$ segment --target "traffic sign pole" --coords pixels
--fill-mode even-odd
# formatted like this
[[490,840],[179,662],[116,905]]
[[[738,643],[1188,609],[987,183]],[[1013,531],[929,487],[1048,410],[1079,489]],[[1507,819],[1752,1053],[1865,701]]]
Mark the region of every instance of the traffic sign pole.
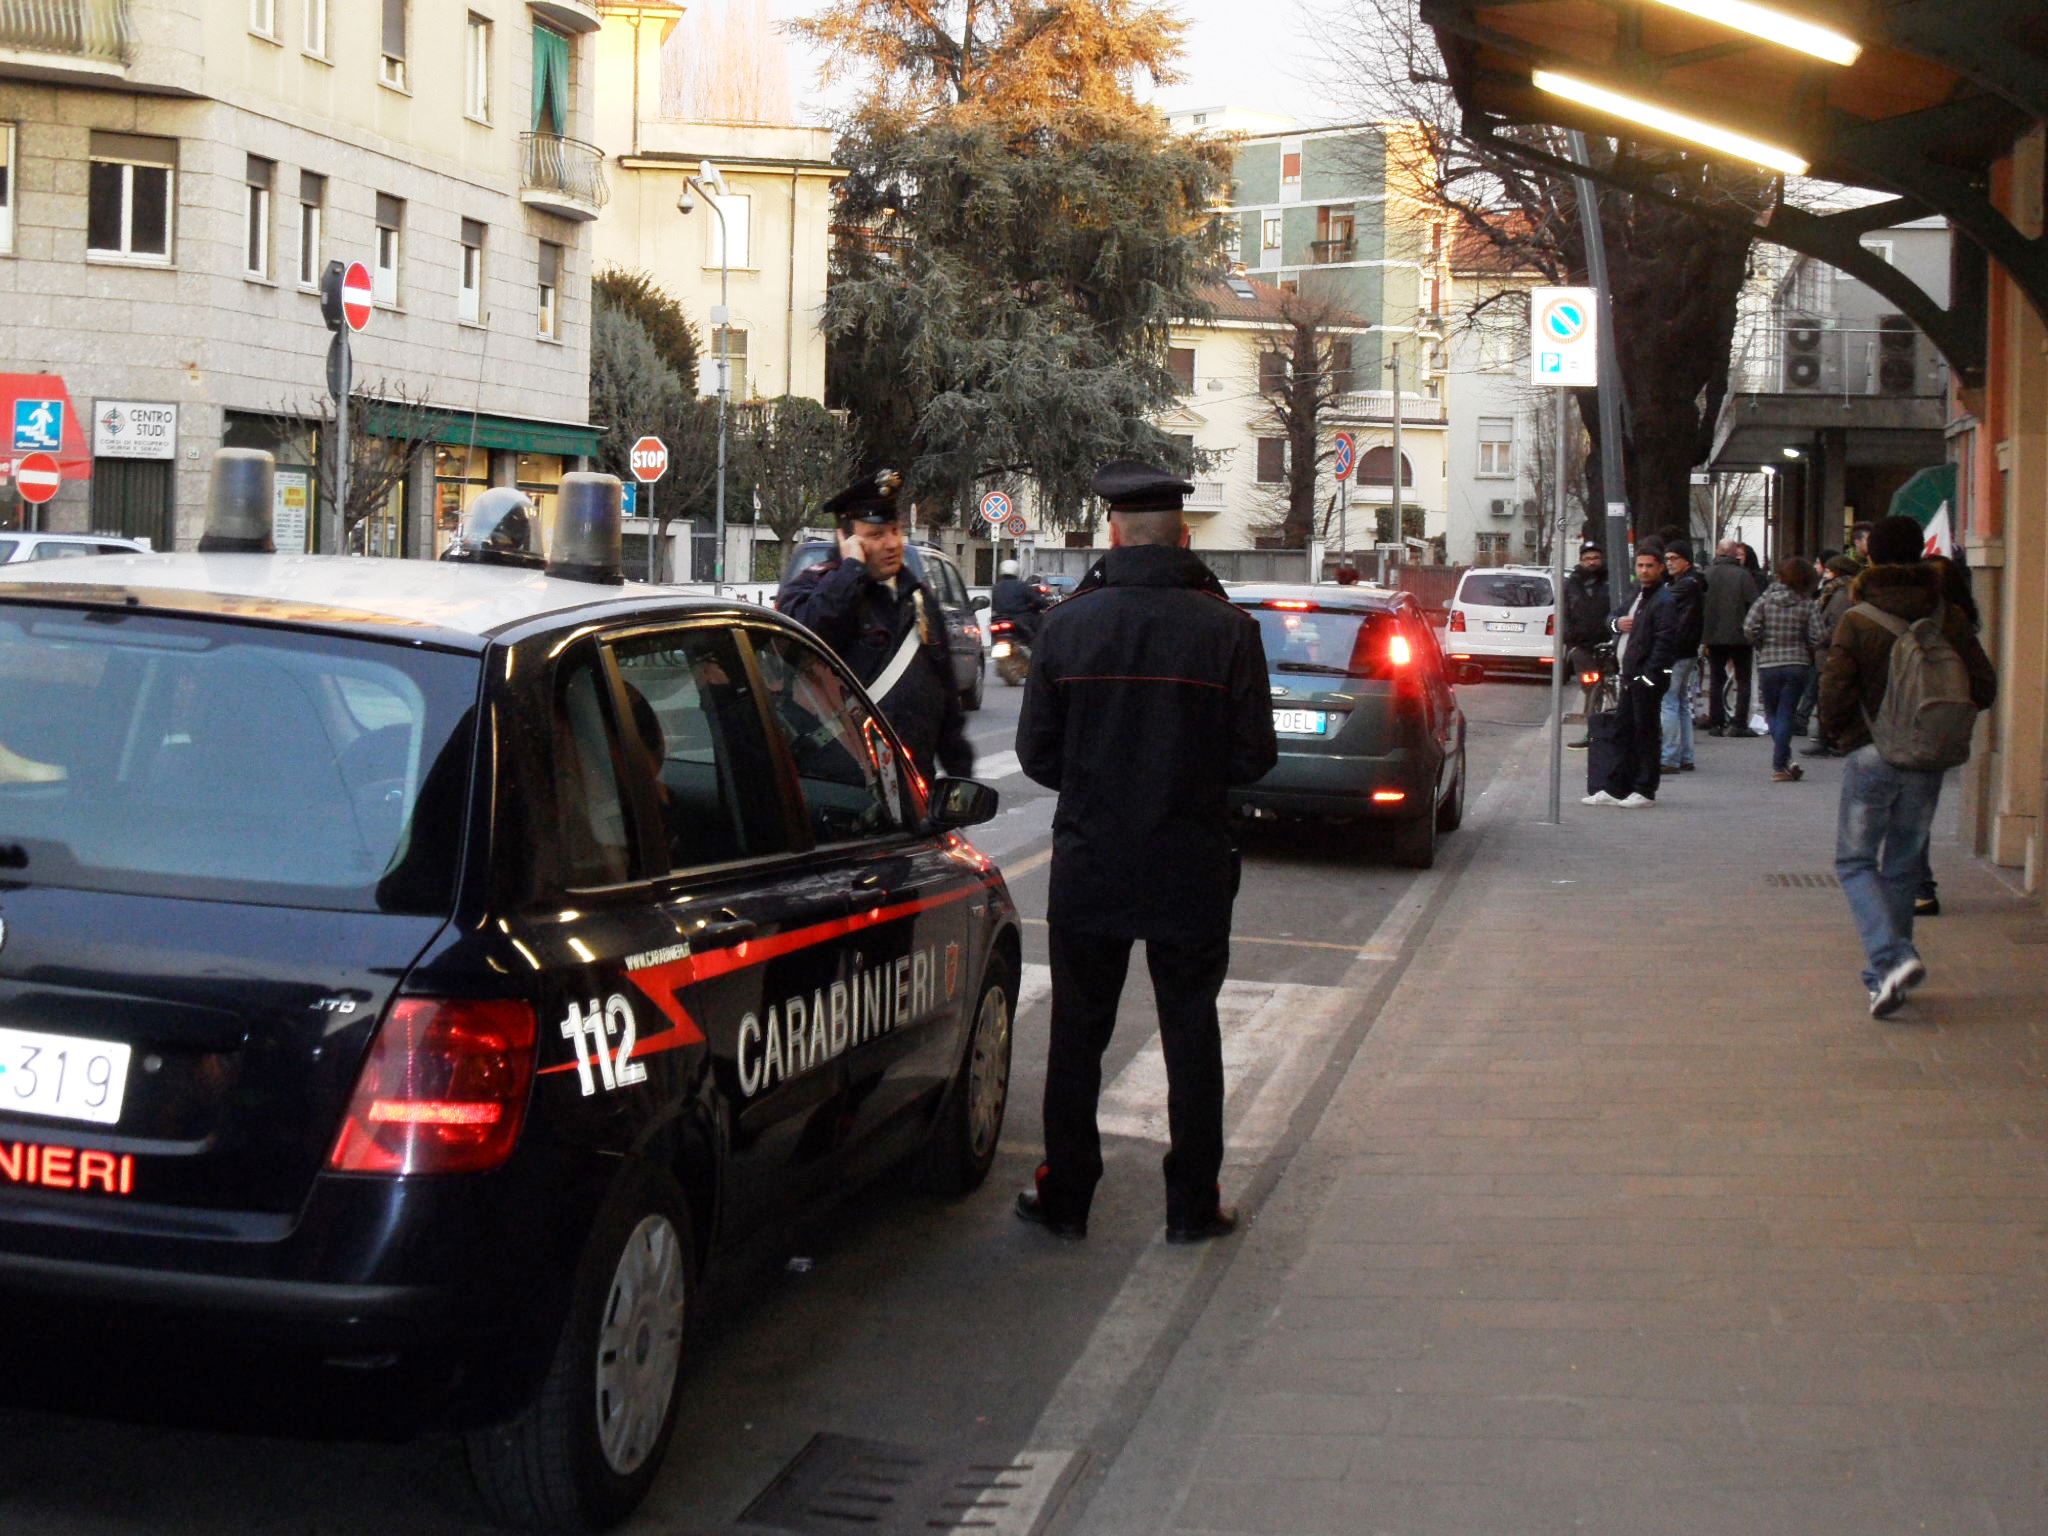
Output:
[[333,335],[327,361],[327,386],[335,407],[332,449],[331,504],[322,522],[321,547],[332,554],[344,552],[351,473],[351,437],[349,417],[353,373],[350,337],[367,326],[374,304],[374,289],[368,269],[360,262],[330,261],[324,269],[321,286],[322,316]]

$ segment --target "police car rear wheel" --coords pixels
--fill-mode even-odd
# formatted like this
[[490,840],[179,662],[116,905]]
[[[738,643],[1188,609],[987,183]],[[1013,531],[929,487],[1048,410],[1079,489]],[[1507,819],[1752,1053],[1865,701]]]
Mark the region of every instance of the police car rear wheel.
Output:
[[1437,850],[1438,817],[1433,809],[1398,824],[1393,837],[1393,855],[1395,862],[1404,867],[1425,870],[1433,866]]
[[995,959],[984,982],[962,1066],[924,1154],[923,1183],[938,1194],[961,1195],[980,1187],[993,1163],[1007,1106],[1013,1047],[1013,987],[1006,962]]
[[1455,763],[1455,785],[1450,796],[1446,798],[1437,813],[1437,827],[1440,832],[1456,831],[1461,825],[1464,817],[1467,781],[1467,761],[1465,749],[1461,747]]
[[468,1442],[470,1468],[486,1505],[501,1523],[535,1530],[599,1531],[619,1522],[639,1504],[654,1481],[673,1430],[692,1283],[687,1207],[672,1180],[651,1170],[599,1222],[579,1264],[571,1304],[548,1376],[531,1406],[513,1423],[473,1433]]

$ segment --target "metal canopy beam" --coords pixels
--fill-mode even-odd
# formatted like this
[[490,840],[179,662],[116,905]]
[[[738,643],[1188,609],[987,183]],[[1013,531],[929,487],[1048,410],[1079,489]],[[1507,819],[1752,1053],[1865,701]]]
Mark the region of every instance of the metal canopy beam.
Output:
[[2029,25],[2038,26],[2041,18],[2040,0],[1972,0],[1965,6],[1954,0],[1895,0],[1875,17],[1889,46],[1943,65],[2039,119],[2048,119],[2048,72],[2019,49],[2006,45],[2004,39]]
[[[1484,148],[1564,176],[1585,175],[1634,196],[1652,198],[1707,221],[1740,229],[1824,261],[1890,299],[1927,336],[1966,383],[1974,386],[1982,383],[1987,353],[1982,311],[1945,309],[1903,272],[1860,243],[1859,235],[1927,214],[1928,210],[1905,198],[1842,214],[1819,216],[1779,203],[1761,224],[1738,213],[1683,197],[1621,167],[1599,168],[1500,136],[1493,123],[1478,127],[1468,115],[1465,133]],[[1890,214],[1883,223],[1868,223],[1868,216],[1882,209]]]

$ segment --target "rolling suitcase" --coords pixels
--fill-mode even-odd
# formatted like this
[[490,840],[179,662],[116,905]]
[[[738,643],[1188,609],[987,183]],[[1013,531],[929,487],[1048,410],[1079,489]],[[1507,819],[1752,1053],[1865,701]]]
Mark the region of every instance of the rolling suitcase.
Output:
[[1589,794],[1604,788],[1615,766],[1618,755],[1617,735],[1618,713],[1612,710],[1593,714],[1588,721],[1587,783],[1586,790]]

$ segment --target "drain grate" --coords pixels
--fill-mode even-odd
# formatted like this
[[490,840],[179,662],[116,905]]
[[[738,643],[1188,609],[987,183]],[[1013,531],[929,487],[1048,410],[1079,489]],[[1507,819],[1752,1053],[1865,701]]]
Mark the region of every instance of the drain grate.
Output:
[[1028,1451],[1003,1459],[961,1462],[926,1454],[911,1446],[818,1433],[739,1516],[740,1525],[804,1536],[846,1536],[850,1532],[877,1536],[926,1536],[933,1532],[969,1532],[979,1536],[1032,1536],[1042,1527],[1079,1467],[1077,1453]]
[[1768,887],[1780,889],[1839,889],[1839,882],[1836,876],[1830,873],[1798,872],[1767,873],[1765,883]]

